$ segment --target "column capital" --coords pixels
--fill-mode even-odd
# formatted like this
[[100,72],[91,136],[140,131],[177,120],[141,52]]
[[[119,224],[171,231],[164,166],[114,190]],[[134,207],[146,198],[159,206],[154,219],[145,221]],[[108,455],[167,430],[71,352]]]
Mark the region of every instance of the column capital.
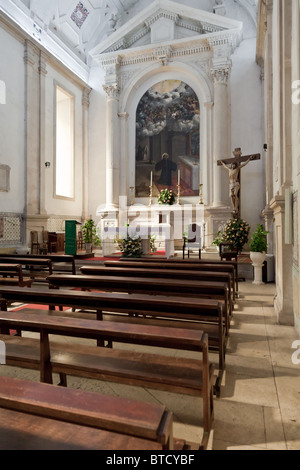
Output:
[[218,84],[227,84],[229,80],[231,72],[231,64],[226,64],[225,66],[219,67],[213,67],[211,70],[211,74],[215,85]]
[[117,99],[118,99],[120,91],[120,88],[118,84],[114,83],[115,84],[107,84],[103,85],[103,88],[106,93],[108,98]]

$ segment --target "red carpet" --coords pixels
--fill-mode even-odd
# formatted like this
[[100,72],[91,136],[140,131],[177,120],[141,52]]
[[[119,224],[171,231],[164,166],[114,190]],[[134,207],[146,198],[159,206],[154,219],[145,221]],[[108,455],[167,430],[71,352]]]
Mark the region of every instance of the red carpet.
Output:
[[[121,257],[121,255],[117,255],[113,257],[99,257],[85,258],[85,261],[116,261],[120,259]],[[165,251],[158,251],[154,253],[150,253],[149,255],[146,256],[154,256],[156,255],[161,256],[165,256]]]
[[[20,311],[24,309],[43,310],[49,310],[49,306],[48,305],[30,304],[24,304],[21,306],[11,310],[15,312]],[[63,310],[67,310],[71,307],[63,307]],[[57,308],[56,306],[56,310],[59,310],[58,306]]]

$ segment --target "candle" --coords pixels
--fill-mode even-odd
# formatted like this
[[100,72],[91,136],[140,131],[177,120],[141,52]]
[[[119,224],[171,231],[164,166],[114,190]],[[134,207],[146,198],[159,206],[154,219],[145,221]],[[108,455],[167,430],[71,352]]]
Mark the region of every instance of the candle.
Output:
[[178,170],[178,185],[180,185],[180,170]]
[[152,188],[153,182],[153,173],[151,170],[150,181],[150,185]]

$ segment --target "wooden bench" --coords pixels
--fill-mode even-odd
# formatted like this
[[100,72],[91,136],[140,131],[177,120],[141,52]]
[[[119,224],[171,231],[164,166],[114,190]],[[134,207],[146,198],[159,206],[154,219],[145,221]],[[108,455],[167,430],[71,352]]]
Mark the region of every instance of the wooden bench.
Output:
[[0,286],[12,286],[27,287],[31,287],[33,280],[30,278],[24,278],[23,273],[22,266],[19,264],[0,264]]
[[[6,311],[8,305],[12,302],[19,302],[30,304],[44,305],[49,307],[48,315],[85,319],[96,318],[97,320],[126,321],[130,324],[138,324],[174,327],[180,326],[186,329],[202,329],[208,334],[210,350],[218,352],[218,374],[214,388],[217,396],[219,396],[222,379],[225,368],[225,361],[227,337],[224,322],[223,306],[221,302],[213,299],[182,298],[174,296],[157,296],[142,294],[99,293],[95,292],[45,289],[31,288],[28,296],[29,290],[9,287],[5,288],[0,287],[0,309]],[[54,310],[56,306],[61,308],[66,306],[76,308],[80,312],[59,312]],[[42,310],[38,313],[46,313]]]
[[[142,266],[146,269],[162,269],[188,270],[197,271],[198,273],[206,273],[206,275],[209,279],[218,281],[226,278],[226,274],[230,276],[229,286],[233,302],[235,301],[236,293],[235,271],[233,266],[219,263],[219,265],[204,263],[193,263],[187,260],[181,260],[178,262],[167,260],[163,260],[151,262],[151,260],[144,263],[140,261],[118,261],[113,260],[104,262],[105,267],[116,267],[121,266],[129,268],[138,268]],[[81,268],[85,269],[86,265]],[[202,275],[203,279],[205,279],[203,274]]]
[[[31,368],[40,370],[41,382],[52,384],[54,372],[60,374],[65,386],[67,375],[91,378],[172,392],[202,397],[203,425],[203,436],[201,445],[206,448],[213,420],[213,399],[214,367],[209,361],[208,352],[208,336],[203,331],[142,325],[78,319],[41,315],[35,313],[9,312],[0,312],[0,327],[3,333],[0,338],[6,343],[6,363],[13,366]],[[99,347],[73,343],[54,342],[52,335],[97,340],[107,340],[114,344],[121,343],[131,345],[129,349]],[[178,354],[174,357],[155,352],[156,348],[166,348],[178,351],[194,351],[197,359],[189,358]],[[10,329],[34,332],[39,333],[40,339],[34,339],[9,335]],[[154,353],[144,352],[134,349],[135,345],[154,347]]]
[[[173,443],[173,414],[163,405],[145,403],[133,400],[107,395],[60,387],[43,383],[38,383],[2,376],[0,383],[0,417],[1,421],[0,441],[6,438],[1,433],[6,433],[3,409],[17,412],[18,428],[27,431],[25,425],[28,419],[28,415],[46,419],[37,419],[33,421],[38,425],[45,422],[56,430],[59,421],[59,429],[65,427],[66,423],[71,423],[83,427],[81,435],[80,448],[91,448],[91,442],[87,441],[91,435],[90,427],[100,440],[96,444],[97,448],[103,450],[107,447],[99,447],[102,443],[106,446],[109,440],[109,449],[124,450],[121,446],[125,444],[129,450],[133,446],[138,449],[159,449],[170,450],[187,447],[183,441],[177,440]],[[10,436],[11,445],[17,445],[16,440],[18,433],[14,436]],[[52,439],[57,440],[51,428]],[[69,439],[67,435],[64,440],[69,444]],[[30,432],[34,432],[31,423]],[[36,441],[39,436],[34,436]],[[73,428],[69,425],[68,430]],[[56,424],[52,424],[54,419]],[[43,438],[47,437],[43,433]],[[93,437],[92,442],[96,442]]]
[[3,258],[1,254],[0,259],[0,268],[1,270],[1,265],[6,264],[19,264],[22,266],[23,274],[29,277],[34,281],[43,276],[47,276],[51,275],[53,271],[51,259],[50,261],[48,258],[35,258],[24,256],[11,256],[13,257],[4,256]]
[[[126,258],[120,257],[119,261],[126,264],[134,262],[141,263],[141,261],[145,265],[149,263],[154,263],[158,264],[165,263],[179,263],[188,265],[192,264],[202,268],[206,265],[210,265],[210,268],[216,269],[217,265],[220,269],[218,269],[222,271],[230,266],[230,271],[231,273],[233,268],[235,284],[235,292],[238,296],[238,282],[239,278],[238,273],[238,262],[234,260],[214,259],[198,259],[194,258],[190,259],[184,259],[176,257],[168,259],[164,258],[160,258],[153,256],[152,257],[132,258]],[[108,260],[104,262],[105,265],[110,262]],[[117,261],[111,260],[115,263]]]
[[153,271],[140,269],[141,273],[135,270],[123,268],[104,268],[97,268],[97,276],[81,275],[52,275],[48,277],[49,285],[50,288],[70,287],[86,290],[99,290],[111,292],[141,293],[157,295],[205,298],[212,298],[220,300],[224,303],[224,308],[226,335],[229,331],[230,319],[232,312],[232,304],[228,288],[228,283],[220,282],[212,282],[198,280],[198,276],[187,278],[177,271],[171,270],[168,277],[165,270],[163,279],[161,270]]
[[[27,255],[7,254],[1,254],[0,259],[4,260],[9,258],[10,260],[14,260],[14,262],[18,262],[19,258],[22,262],[21,264],[26,260],[41,260],[48,259],[51,263],[51,273],[54,272],[58,273],[60,272],[65,273],[76,274],[76,268],[75,257],[71,255],[59,255],[55,254],[39,255],[35,254],[31,255]],[[39,274],[40,278],[45,278],[45,270],[40,270],[40,272],[34,274]],[[44,268],[43,264],[41,267]]]

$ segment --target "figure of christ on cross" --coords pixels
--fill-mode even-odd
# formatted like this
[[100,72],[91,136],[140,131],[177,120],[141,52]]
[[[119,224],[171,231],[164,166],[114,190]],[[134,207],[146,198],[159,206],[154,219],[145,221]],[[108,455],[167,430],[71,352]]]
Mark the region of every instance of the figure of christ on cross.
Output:
[[218,166],[223,165],[229,174],[229,193],[231,200],[233,208],[233,214],[236,219],[240,216],[240,202],[239,198],[240,186],[240,169],[248,164],[252,160],[256,160],[260,159],[260,154],[256,154],[248,156],[242,156],[241,148],[236,148],[234,152],[233,151],[234,158],[226,160],[220,160],[217,162]]

